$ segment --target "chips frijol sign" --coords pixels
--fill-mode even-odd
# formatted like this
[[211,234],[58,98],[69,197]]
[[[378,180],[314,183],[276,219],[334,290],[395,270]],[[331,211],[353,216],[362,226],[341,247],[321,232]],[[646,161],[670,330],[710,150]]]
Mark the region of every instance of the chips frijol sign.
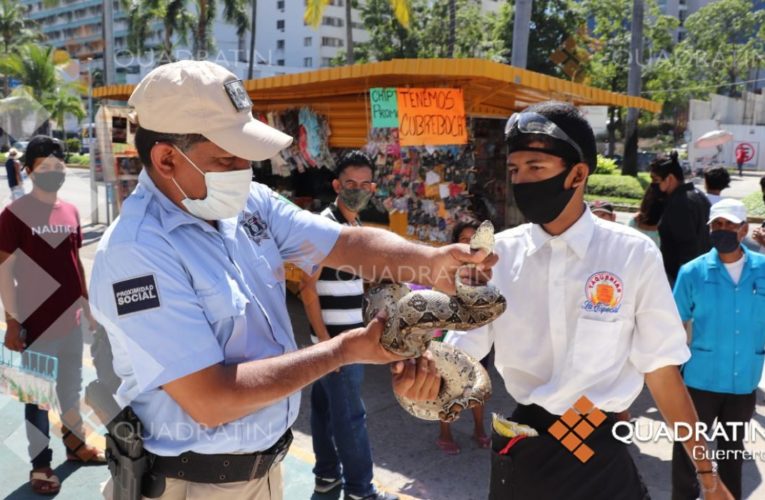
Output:
[[442,88],[398,88],[397,93],[397,103],[399,123],[400,146],[446,145],[467,144],[467,131],[463,93],[462,89]]

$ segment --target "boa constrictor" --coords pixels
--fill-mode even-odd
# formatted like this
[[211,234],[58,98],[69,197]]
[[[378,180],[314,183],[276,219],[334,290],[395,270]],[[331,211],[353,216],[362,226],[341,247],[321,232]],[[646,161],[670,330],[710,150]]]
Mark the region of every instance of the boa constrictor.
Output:
[[[399,403],[411,414],[421,419],[451,421],[456,419],[460,411],[483,403],[491,395],[491,384],[488,374],[478,361],[457,348],[439,342],[431,343],[432,334],[434,329],[471,330],[490,323],[506,310],[506,300],[493,285],[472,286],[462,283],[458,269],[455,280],[456,294],[452,296],[433,290],[412,290],[405,284],[382,284],[371,287],[365,295],[364,320],[368,324],[381,311],[387,311],[387,318],[381,340],[382,345],[391,352],[408,358],[421,356],[426,350],[430,352],[442,380],[438,396],[435,401],[413,401],[396,395]],[[490,221],[486,221],[481,224],[470,242],[471,250],[483,249],[491,253],[494,247],[494,228]]]

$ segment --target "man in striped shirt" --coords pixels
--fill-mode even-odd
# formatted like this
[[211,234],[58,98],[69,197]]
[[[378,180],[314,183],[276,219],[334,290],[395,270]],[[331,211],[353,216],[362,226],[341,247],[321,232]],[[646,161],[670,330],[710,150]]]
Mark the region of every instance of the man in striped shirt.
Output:
[[[363,379],[363,364],[345,366],[313,383],[311,398],[311,427],[316,464],[313,471],[316,477],[315,488],[316,493],[326,493],[344,484],[345,500],[397,500],[396,496],[377,491],[372,483],[373,465],[365,420],[366,414],[361,395],[361,386]],[[345,331],[363,326],[362,315],[363,279],[339,269],[323,268],[312,276],[305,278],[302,283],[301,296],[311,327],[313,343],[325,341]],[[358,215],[372,197],[375,187],[373,181],[374,165],[369,157],[361,151],[352,151],[344,156],[337,165],[337,178],[333,182],[333,188],[338,195],[336,201],[323,211],[322,215],[343,225],[360,226]]]

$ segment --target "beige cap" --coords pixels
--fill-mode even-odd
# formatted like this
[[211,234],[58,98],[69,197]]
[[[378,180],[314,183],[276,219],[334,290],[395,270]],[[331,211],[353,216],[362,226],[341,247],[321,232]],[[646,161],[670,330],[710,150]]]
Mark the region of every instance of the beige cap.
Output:
[[128,102],[134,109],[140,127],[156,132],[178,134],[201,134],[229,153],[241,158],[258,161],[269,159],[291,144],[293,138],[257,120],[251,115],[252,103],[241,81],[232,73],[220,65],[207,61],[184,60],[160,66],[147,74],[134,90]]

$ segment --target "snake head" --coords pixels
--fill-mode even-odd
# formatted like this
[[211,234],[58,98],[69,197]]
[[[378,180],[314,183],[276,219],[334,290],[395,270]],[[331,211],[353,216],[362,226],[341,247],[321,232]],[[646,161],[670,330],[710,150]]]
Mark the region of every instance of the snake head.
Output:
[[492,253],[495,245],[495,236],[494,238],[495,230],[493,225],[490,220],[485,220],[480,225],[473,236],[470,241],[470,248],[475,251],[483,249],[487,251],[487,253]]

